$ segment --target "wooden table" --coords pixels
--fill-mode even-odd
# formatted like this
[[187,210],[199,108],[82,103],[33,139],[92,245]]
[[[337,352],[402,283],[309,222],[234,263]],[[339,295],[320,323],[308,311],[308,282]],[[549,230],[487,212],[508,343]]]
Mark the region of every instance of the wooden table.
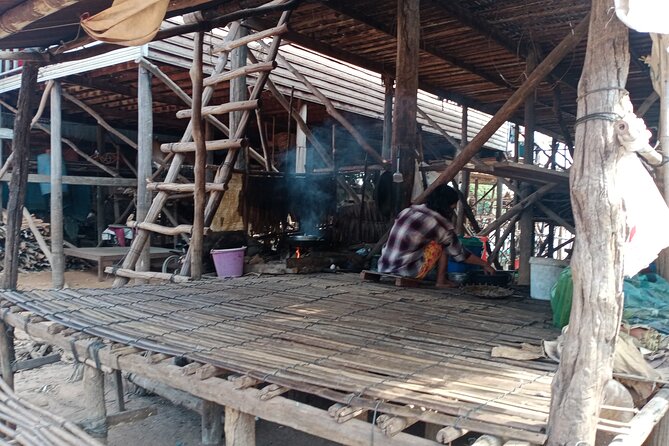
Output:
[[[98,266],[98,281],[104,281],[104,270],[106,266],[110,266],[123,259],[131,247],[92,247],[88,248],[64,248],[64,255],[84,259],[97,262]],[[177,252],[166,248],[156,247],[150,247],[150,256],[151,260],[158,259],[165,259]]]

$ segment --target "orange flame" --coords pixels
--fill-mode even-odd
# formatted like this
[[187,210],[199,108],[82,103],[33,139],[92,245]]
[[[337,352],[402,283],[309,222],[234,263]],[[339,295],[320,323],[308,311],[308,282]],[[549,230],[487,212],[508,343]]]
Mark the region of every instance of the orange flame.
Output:
[[301,254],[300,252],[300,248],[298,248],[300,247],[296,248],[295,255],[297,259],[299,259]]

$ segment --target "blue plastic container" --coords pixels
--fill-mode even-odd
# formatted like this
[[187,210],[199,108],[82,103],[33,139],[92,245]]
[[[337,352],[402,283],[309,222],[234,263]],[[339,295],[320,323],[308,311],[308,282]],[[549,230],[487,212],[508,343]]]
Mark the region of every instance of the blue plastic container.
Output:
[[[481,257],[483,250],[483,244],[481,240],[475,237],[466,237],[460,236],[459,238],[462,245],[470,252],[475,255]],[[448,267],[447,272],[467,272],[471,270],[476,270],[482,268],[475,265],[471,265],[461,262],[457,262],[453,260],[449,257]]]

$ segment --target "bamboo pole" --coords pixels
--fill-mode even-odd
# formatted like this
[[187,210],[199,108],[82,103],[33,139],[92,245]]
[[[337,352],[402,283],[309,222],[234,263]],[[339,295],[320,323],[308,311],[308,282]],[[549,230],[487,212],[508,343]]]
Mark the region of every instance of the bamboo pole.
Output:
[[563,39],[536,68],[519,89],[515,91],[493,117],[469,143],[453,161],[428,188],[425,192],[415,199],[413,203],[422,203],[435,188],[450,181],[478,151],[482,146],[511,116],[540,83],[557,65],[565,56],[571,52],[587,33],[589,14]]
[[[202,275],[203,244],[204,230],[204,215],[206,196],[205,186],[206,182],[206,148],[204,138],[202,115],[202,48],[204,33],[200,32],[195,35],[193,62],[190,71],[193,92],[192,105],[193,138],[196,146],[194,172],[194,210],[193,225],[189,249],[192,253],[190,260],[191,272],[191,278],[198,281]],[[218,417],[220,423],[220,413]]]

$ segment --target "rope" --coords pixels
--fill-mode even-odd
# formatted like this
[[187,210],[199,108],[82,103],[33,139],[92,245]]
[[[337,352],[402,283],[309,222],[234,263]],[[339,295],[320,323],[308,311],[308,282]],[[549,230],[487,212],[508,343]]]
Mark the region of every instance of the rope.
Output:
[[614,122],[619,120],[623,118],[623,116],[619,114],[612,112],[598,112],[594,113],[588,114],[578,118],[575,122],[575,126],[588,121],[593,120],[604,120]]

